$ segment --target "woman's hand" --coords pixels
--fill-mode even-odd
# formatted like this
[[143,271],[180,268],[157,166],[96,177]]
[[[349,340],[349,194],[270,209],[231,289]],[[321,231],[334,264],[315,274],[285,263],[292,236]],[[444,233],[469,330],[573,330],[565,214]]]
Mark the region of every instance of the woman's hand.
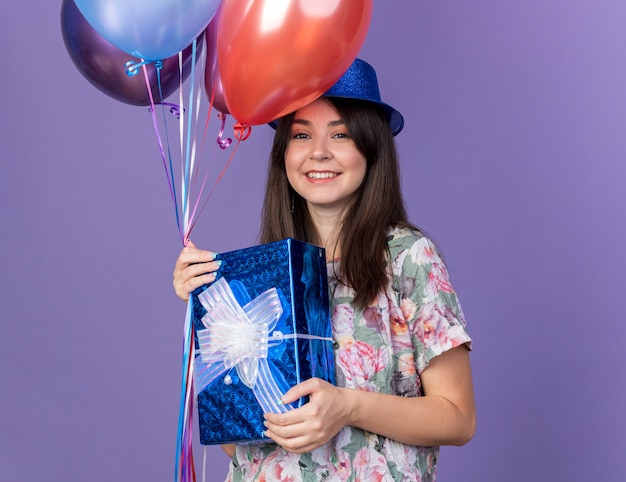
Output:
[[307,394],[311,401],[302,407],[279,414],[266,414],[267,435],[288,451],[298,453],[309,451],[322,445],[334,437],[342,427],[349,425],[410,445],[421,446],[462,445],[468,442],[475,433],[476,416],[468,348],[464,346],[457,346],[432,359],[429,365],[422,373],[422,385],[426,395],[417,397],[405,397],[389,394],[337,387],[315,378],[303,382],[290,389],[282,398],[283,403],[290,403]]
[[267,431],[266,435],[288,451],[296,453],[304,453],[312,450],[328,442],[348,423],[351,406],[350,390],[334,386],[318,378],[312,378],[301,383],[290,389],[282,398],[282,402],[286,404],[291,403],[304,396],[309,396],[309,402],[302,407],[278,414],[269,413],[265,414]]
[[176,294],[184,301],[188,301],[190,293],[199,287],[215,280],[216,275],[215,273],[221,264],[221,261],[214,261],[215,253],[209,251],[198,249],[190,240],[187,246],[183,248],[176,262],[173,274],[173,284]]

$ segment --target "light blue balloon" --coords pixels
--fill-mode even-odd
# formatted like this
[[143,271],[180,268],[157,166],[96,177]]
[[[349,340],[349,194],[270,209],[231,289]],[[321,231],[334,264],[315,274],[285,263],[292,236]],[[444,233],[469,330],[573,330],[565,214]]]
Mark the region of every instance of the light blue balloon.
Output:
[[166,59],[186,48],[197,37],[203,32],[217,11],[222,0],[74,0],[76,5],[89,24],[103,37],[116,47],[135,57],[152,61]]

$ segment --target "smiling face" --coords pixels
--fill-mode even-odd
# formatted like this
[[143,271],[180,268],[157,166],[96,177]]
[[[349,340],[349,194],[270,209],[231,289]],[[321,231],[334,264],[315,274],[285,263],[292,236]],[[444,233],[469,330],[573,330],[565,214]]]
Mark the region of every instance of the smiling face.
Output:
[[296,112],[290,129],[290,137],[285,154],[285,167],[288,180],[293,189],[306,200],[310,210],[321,210],[333,212],[339,216],[352,201],[365,176],[367,164],[366,159],[356,147],[343,120],[333,106],[323,98],[317,100]]

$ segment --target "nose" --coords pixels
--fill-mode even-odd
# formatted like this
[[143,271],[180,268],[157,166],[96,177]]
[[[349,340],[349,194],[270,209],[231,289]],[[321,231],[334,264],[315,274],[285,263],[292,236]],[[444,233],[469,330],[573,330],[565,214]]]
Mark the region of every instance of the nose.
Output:
[[332,156],[331,152],[329,148],[327,140],[322,136],[315,137],[311,146],[311,150],[310,157],[313,160],[321,161],[330,159]]

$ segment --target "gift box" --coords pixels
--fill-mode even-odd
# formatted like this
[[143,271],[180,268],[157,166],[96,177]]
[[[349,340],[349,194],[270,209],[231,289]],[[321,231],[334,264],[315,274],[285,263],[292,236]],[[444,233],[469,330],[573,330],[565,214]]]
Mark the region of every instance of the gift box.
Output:
[[196,355],[194,361],[194,387],[197,399],[201,443],[205,445],[236,442],[265,440],[263,418],[265,412],[284,412],[302,405],[308,401],[303,398],[292,404],[281,404],[280,399],[289,388],[311,377],[318,377],[334,384],[334,361],[324,249],[288,238],[281,241],[216,255],[222,264],[214,282],[195,291],[191,296],[193,323],[195,331]]

